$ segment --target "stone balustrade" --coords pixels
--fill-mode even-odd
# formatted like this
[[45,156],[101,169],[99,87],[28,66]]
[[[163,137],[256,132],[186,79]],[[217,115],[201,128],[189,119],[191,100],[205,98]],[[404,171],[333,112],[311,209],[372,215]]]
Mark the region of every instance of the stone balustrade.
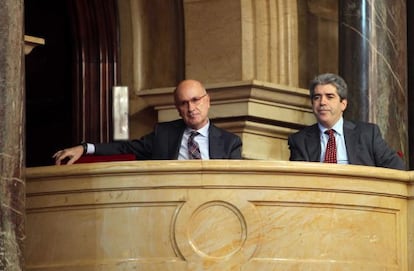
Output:
[[413,173],[374,167],[281,161],[212,160],[208,161],[148,161],[116,162],[30,168],[26,170],[27,190],[26,269],[47,271],[133,270],[318,270],[402,270],[414,271],[414,204]]

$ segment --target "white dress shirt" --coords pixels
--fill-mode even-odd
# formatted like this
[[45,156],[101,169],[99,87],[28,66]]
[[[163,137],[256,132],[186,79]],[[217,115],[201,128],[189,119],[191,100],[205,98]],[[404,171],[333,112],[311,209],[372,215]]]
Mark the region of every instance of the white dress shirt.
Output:
[[[343,123],[344,121],[342,117],[338,120],[338,122],[331,128],[334,130],[337,152],[337,163],[340,164],[349,164],[347,154],[345,140],[343,130]],[[320,161],[323,162],[324,160],[326,149],[327,144],[329,137],[330,136],[324,133],[324,132],[328,130],[328,128],[326,128],[320,124],[318,122],[318,124],[320,131],[321,152]]]
[[188,149],[188,145],[187,145],[189,137],[192,131],[196,131],[200,134],[196,136],[195,135],[194,140],[198,143],[201,155],[201,159],[205,160],[209,160],[209,130],[210,122],[208,122],[205,126],[198,130],[195,130],[190,128],[186,128],[183,135],[180,147],[178,158],[178,160],[188,160],[189,158]]

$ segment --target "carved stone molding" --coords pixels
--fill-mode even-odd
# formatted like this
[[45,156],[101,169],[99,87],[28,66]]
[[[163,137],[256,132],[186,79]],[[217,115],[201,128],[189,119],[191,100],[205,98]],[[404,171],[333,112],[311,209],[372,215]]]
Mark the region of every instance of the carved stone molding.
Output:
[[24,49],[25,55],[29,54],[36,46],[43,45],[45,44],[45,40],[42,38],[26,35],[24,35]]

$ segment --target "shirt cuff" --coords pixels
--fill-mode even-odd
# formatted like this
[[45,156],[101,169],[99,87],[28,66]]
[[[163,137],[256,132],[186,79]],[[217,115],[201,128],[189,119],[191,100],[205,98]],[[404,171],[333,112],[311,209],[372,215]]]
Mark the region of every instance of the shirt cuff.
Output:
[[95,145],[91,143],[87,143],[86,142],[87,146],[86,154],[94,154],[95,152]]

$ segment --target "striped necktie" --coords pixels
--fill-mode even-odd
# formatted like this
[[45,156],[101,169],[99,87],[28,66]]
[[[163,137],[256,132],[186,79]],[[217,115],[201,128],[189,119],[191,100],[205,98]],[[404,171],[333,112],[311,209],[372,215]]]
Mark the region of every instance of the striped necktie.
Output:
[[198,135],[199,135],[199,133],[195,131],[192,131],[188,140],[188,149],[189,159],[201,159],[201,155],[198,143],[194,140],[194,137]]

